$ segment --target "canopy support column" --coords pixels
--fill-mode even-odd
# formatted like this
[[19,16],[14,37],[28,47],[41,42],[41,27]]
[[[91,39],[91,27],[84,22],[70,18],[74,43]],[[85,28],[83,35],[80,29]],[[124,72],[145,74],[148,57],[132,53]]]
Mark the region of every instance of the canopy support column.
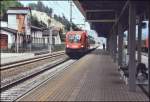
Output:
[[[148,22],[149,20],[148,27],[148,78],[149,82],[148,83],[148,87],[150,88],[150,66],[149,68],[150,64],[150,59],[149,55],[150,57],[150,52],[149,48],[150,44],[150,38],[149,40],[150,36],[150,13],[147,14],[149,14],[148,17]],[[150,7],[148,5],[149,9],[148,7],[148,12],[150,12]],[[149,99],[150,97],[150,90],[149,91]],[[150,2],[149,3],[150,5]]]
[[119,66],[122,66],[123,52],[123,35],[124,37],[122,25],[119,21],[118,26],[118,62]]
[[117,50],[117,32],[116,31],[118,30],[114,29],[113,32],[113,43],[112,41],[113,47],[113,58],[114,62],[116,62],[116,58]]
[[109,51],[109,36],[106,41],[106,50]]
[[135,57],[135,44],[136,46],[135,42],[136,30],[136,8],[134,4],[134,2],[130,1],[129,8],[129,90],[133,92],[137,91],[136,90],[136,72]]

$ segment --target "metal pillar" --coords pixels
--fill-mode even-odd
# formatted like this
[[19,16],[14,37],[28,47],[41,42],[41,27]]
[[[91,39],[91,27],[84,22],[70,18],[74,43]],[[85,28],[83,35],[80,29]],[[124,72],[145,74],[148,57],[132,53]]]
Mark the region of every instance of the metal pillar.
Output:
[[49,52],[52,53],[52,27],[50,27],[51,21],[52,20],[48,20],[48,25],[49,37]]
[[20,52],[19,51],[19,32],[17,32],[16,41],[16,53]]
[[52,28],[50,26],[49,31],[49,45],[50,43],[49,50],[51,54],[52,52]]
[[121,23],[119,21],[118,23],[118,62],[119,66],[122,66],[122,62],[123,56],[122,58],[123,54],[123,36],[124,36],[123,32],[123,28]]
[[114,62],[116,62],[116,58],[117,50],[117,38],[116,29],[113,29],[112,40],[111,47],[112,45],[112,55]]
[[111,49],[111,35],[110,33],[109,40],[109,50],[110,56],[112,54]]
[[72,31],[72,1],[70,1],[70,25],[71,23],[70,27],[70,31]]
[[129,54],[130,44],[129,45],[130,41],[129,38],[130,40],[129,36],[130,38],[129,33],[129,28],[127,31],[127,54]]
[[[149,68],[150,64],[150,59],[149,55],[150,57],[150,52],[149,48],[148,49],[148,71],[149,73],[148,78],[149,80],[148,84],[149,88],[150,88],[150,66]],[[149,14],[148,17],[149,24],[148,25],[148,47],[150,46],[150,38],[149,40],[150,36],[150,13],[147,14]],[[150,12],[150,7],[148,5],[149,9],[148,7],[148,12]],[[149,90],[149,99],[150,97],[150,89]],[[150,5],[150,2],[149,3]]]
[[106,49],[108,52],[109,48],[109,38],[107,38],[106,45]]
[[113,34],[111,34],[110,41],[110,50],[111,56],[113,59]]
[[136,29],[136,9],[135,5],[133,1],[130,1],[129,6],[129,46],[130,44],[129,49],[129,90],[133,92],[137,91],[136,90],[136,73],[135,58],[135,43]]
[[111,39],[110,45],[111,47],[111,56],[113,60],[113,55],[114,51],[113,53],[114,49],[114,45],[113,40],[113,36],[114,34],[112,30]]
[[138,32],[138,41],[137,46],[138,44],[137,48],[138,54],[137,59],[139,64],[141,61],[141,41],[142,33],[141,20],[139,19]]
[[[114,44],[114,62],[116,62],[117,56],[116,57],[117,53],[117,29],[114,29],[114,42],[113,40]],[[116,28],[117,28],[117,27],[116,26]]]

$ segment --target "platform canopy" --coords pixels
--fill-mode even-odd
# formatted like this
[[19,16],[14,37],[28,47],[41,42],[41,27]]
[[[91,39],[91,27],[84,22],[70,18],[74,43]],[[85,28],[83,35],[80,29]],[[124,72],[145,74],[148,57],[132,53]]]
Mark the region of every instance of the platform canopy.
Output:
[[[98,33],[100,37],[108,37],[108,34],[110,34],[110,32],[115,24],[117,23],[119,19],[123,19],[122,22],[125,26],[126,24],[125,29],[126,29],[128,25],[128,6],[131,0],[76,0],[72,1],[74,2],[78,9],[79,9],[86,19],[86,21],[90,23],[91,24],[91,28],[96,30]],[[139,15],[143,15],[143,20],[145,16],[144,17],[148,4],[148,0],[132,0],[136,5],[137,10],[136,14]]]

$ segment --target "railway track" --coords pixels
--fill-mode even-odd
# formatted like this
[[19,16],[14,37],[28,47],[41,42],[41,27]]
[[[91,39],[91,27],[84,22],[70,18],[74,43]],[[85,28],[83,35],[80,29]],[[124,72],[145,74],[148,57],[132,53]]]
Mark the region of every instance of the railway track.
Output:
[[[68,68],[68,66],[72,65],[73,63],[77,61],[77,58],[76,60],[71,59],[63,52],[58,54],[53,55],[48,56],[48,55],[43,57],[43,56],[32,59],[23,61],[19,61],[18,63],[12,63],[14,65],[8,64],[6,64],[1,67],[3,67],[1,71],[3,74],[1,78],[2,79],[1,82],[1,101],[14,101],[21,97],[35,88],[43,83],[47,80],[58,74],[60,72]],[[42,65],[36,65],[36,67],[34,66],[36,68],[32,68],[27,71],[26,70],[29,69],[23,66],[25,66],[29,64],[33,64],[33,62],[36,62],[38,64],[42,62],[43,60],[43,62],[47,61],[48,62]],[[7,77],[4,78],[5,74],[7,76],[8,73],[12,71],[12,72],[16,70],[23,70],[21,69],[24,68],[24,70],[21,72],[23,73],[15,72],[17,75],[15,75]],[[23,67],[21,68],[19,67]],[[52,61],[49,61],[50,60]],[[18,64],[18,67],[17,65]],[[24,71],[25,69],[25,72]],[[4,72],[6,73],[3,73]]]
[[1,64],[0,66],[0,70],[4,70],[17,67],[23,65],[35,62],[45,59],[55,57],[60,55],[64,55],[66,53],[64,52],[60,52],[58,53],[50,54],[42,55],[32,58],[21,60],[8,63]]
[[76,63],[76,60],[72,60],[68,58],[62,58],[58,59],[54,61],[53,62],[46,65],[42,66],[42,70],[40,70],[29,75],[25,77],[20,79],[17,81],[13,83],[11,83],[5,86],[1,87],[1,101],[14,101],[20,97],[24,95],[38,86],[45,82],[49,79],[56,75],[60,72],[64,70],[74,63],[75,61]]
[[[46,66],[51,65],[52,67],[55,63],[56,65],[58,60],[58,64],[61,60],[63,63],[63,60],[67,60],[69,58],[63,53],[58,53],[60,54],[56,54],[52,56],[52,55],[47,56],[43,58],[40,57],[40,58],[35,59],[23,62],[19,62],[14,65],[13,64],[11,68],[9,64],[8,66],[10,67],[3,70],[1,70],[1,90],[3,90],[10,86],[11,86],[15,83],[21,81],[22,79],[26,79],[33,75],[41,72],[42,71],[46,70]],[[7,66],[6,64],[5,68]]]

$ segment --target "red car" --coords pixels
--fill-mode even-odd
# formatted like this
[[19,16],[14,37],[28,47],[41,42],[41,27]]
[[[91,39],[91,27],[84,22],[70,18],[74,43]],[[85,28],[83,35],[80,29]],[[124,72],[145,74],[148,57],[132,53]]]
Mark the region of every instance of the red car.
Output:
[[88,50],[89,46],[88,40],[88,36],[86,31],[70,31],[66,33],[66,54],[71,55],[76,54],[80,55],[81,54],[82,55],[83,54]]

